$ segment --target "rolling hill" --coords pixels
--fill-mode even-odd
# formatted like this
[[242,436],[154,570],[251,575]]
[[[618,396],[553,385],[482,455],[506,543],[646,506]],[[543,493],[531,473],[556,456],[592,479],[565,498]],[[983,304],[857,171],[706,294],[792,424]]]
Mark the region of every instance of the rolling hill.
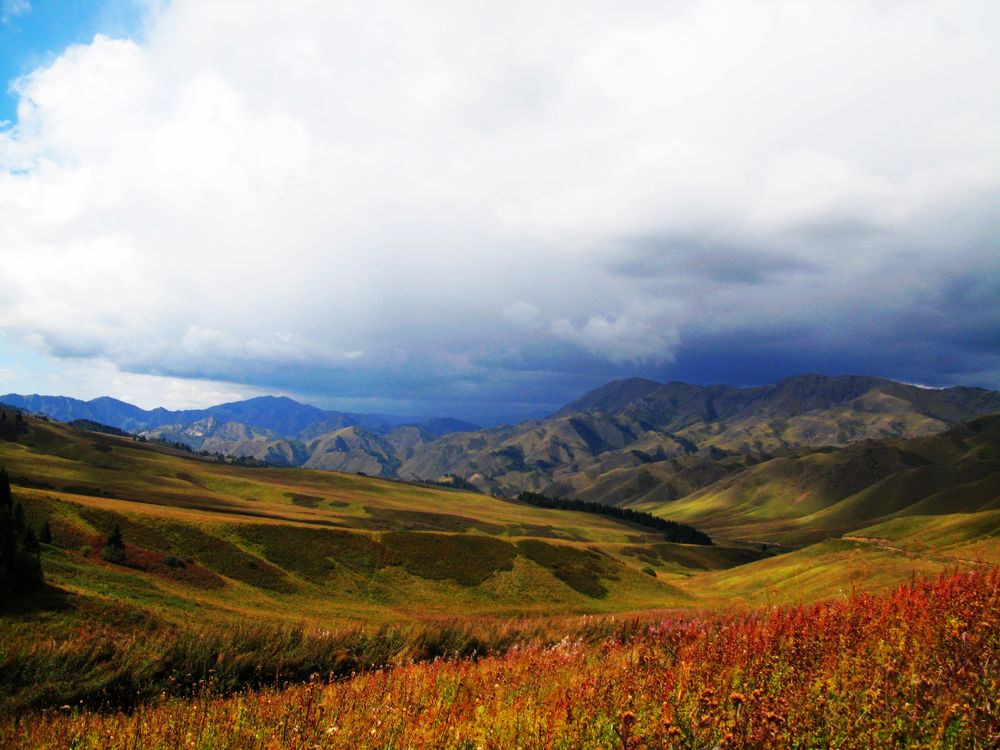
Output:
[[[798,455],[775,458],[722,478],[674,502],[651,501],[638,504],[639,508],[698,525],[725,536],[771,540],[787,544],[805,544],[837,536],[882,537],[906,530],[917,534],[921,525],[936,526],[935,516],[952,516],[952,526],[959,525],[955,514],[966,514],[974,527],[980,526],[981,514],[992,514],[1000,509],[1000,414],[976,419],[937,435],[906,439],[860,441],[844,447],[804,451]],[[877,531],[864,531],[867,526],[885,526]]]
[[[305,679],[318,667],[345,677],[361,667],[511,646],[555,632],[607,633],[630,625],[619,613],[771,605],[843,597],[855,589],[881,589],[960,566],[979,567],[1000,562],[1000,416],[980,418],[935,436],[860,441],[841,448],[803,449],[776,457],[719,454],[714,471],[703,456],[675,458],[672,475],[658,483],[683,497],[639,506],[713,531],[712,546],[671,543],[651,528],[592,513],[550,509],[477,493],[326,470],[235,465],[129,436],[110,434],[91,421],[85,430],[39,418],[16,419],[0,413],[0,459],[32,529],[48,524],[52,542],[40,545],[46,588],[34,593],[0,588],[0,638],[6,645],[7,684],[0,696],[10,706],[50,706],[81,701],[123,703],[167,689],[193,690],[215,676],[235,687]],[[111,533],[117,527],[124,541],[121,556],[104,554]],[[330,438],[334,456],[347,455],[336,440],[363,439],[344,428]],[[357,454],[369,461],[371,445]]]
[[[275,620],[387,621],[460,612],[510,616],[534,612],[616,611],[685,604],[692,596],[677,585],[692,571],[723,567],[762,557],[761,552],[736,546],[695,547],[667,543],[656,531],[596,515],[549,510],[469,492],[300,468],[248,468],[214,461],[130,438],[78,430],[58,423],[28,417],[24,431],[6,433],[0,443],[0,465],[7,467],[16,499],[23,503],[30,524],[50,523],[53,541],[42,556],[48,582],[76,600],[78,610],[112,602],[179,623],[196,611],[218,618],[247,617]],[[127,547],[124,566],[101,559],[100,551],[114,525],[120,526]]]

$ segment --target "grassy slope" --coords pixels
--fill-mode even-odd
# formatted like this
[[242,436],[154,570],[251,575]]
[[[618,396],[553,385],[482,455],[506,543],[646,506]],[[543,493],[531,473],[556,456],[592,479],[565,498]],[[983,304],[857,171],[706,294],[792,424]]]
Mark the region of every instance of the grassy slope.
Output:
[[[779,556],[763,555],[758,545],[733,543],[707,548],[661,543],[656,535],[595,515],[545,510],[477,494],[334,473],[294,469],[254,469],[207,462],[187,454],[32,420],[29,433],[0,443],[0,464],[6,465],[33,524],[49,518],[55,536],[43,559],[49,582],[70,594],[78,612],[104,612],[106,605],[175,622],[240,617],[289,622],[379,622],[447,617],[626,611],[749,602],[817,599],[855,586],[883,588],[918,572],[936,572],[961,559],[1000,559],[995,539],[1000,521],[986,515],[930,515],[861,533],[872,514],[843,514],[836,531],[820,529],[825,538],[842,533],[899,540],[903,552],[874,543],[829,541]],[[725,481],[727,496],[704,494],[666,506],[671,517],[713,522],[736,509],[743,525],[718,526],[758,541],[776,530],[799,536],[845,503],[845,488],[864,483],[844,452],[817,452],[800,461],[780,458]],[[122,526],[132,568],[104,562],[97,552],[115,522]],[[863,449],[859,455],[880,458],[890,479],[911,470],[912,455]],[[966,443],[927,438],[920,455],[964,456],[971,450]],[[924,505],[941,496],[941,488],[925,481]],[[983,460],[994,458],[979,444],[972,447]],[[784,495],[769,495],[778,476]],[[184,562],[184,568],[168,565],[168,555]],[[980,489],[977,503],[991,493]]]
[[[0,440],[0,464],[7,467],[32,525],[49,519],[54,537],[42,556],[50,591],[0,615],[0,668],[14,683],[0,694],[0,707],[59,705],[81,699],[129,703],[119,695],[157,694],[172,669],[199,679],[224,652],[238,662],[260,658],[272,672],[302,679],[312,671],[348,673],[372,651],[386,650],[388,663],[403,663],[410,651],[429,659],[448,638],[448,620],[459,617],[472,626],[518,615],[628,612],[806,601],[895,585],[916,573],[933,574],[969,560],[1000,560],[1000,510],[963,514],[913,516],[853,532],[857,541],[830,540],[781,555],[763,554],[758,545],[730,543],[709,547],[666,544],[644,530],[595,515],[546,510],[470,493],[327,472],[234,467],[143,444],[33,420],[16,442]],[[400,636],[350,636],[349,623],[397,624],[445,630],[425,641],[416,630]],[[99,548],[116,522],[125,534],[128,567],[101,560]],[[239,629],[257,623],[311,626],[301,642],[281,631],[260,636],[261,648]],[[258,684],[260,676],[236,677],[234,685]],[[349,635],[333,638],[333,651],[323,645],[330,631]],[[832,453],[819,453],[816,460],[830,467]],[[314,670],[310,649],[323,652]]]
[[[657,535],[598,516],[541,509],[471,493],[334,473],[294,469],[255,469],[219,464],[120,438],[76,431],[61,425],[31,420],[29,432],[14,442],[0,440],[0,464],[9,467],[16,497],[24,502],[30,522],[51,521],[54,544],[46,549],[43,562],[49,582],[77,597],[122,603],[178,623],[190,618],[246,616],[287,621],[388,621],[399,617],[635,610],[688,604],[692,596],[677,586],[691,568],[716,568],[749,558],[661,543]],[[114,523],[121,524],[132,568],[113,565],[100,559],[99,549]],[[641,572],[648,565],[661,571],[656,578]],[[168,555],[185,563],[183,568],[168,564]]]
[[973,513],[1000,508],[1000,418],[987,417],[940,436],[890,441],[870,441],[789,458],[779,458],[758,465],[738,475],[721,480],[674,503],[640,503],[639,508],[693,524],[725,537],[766,540],[795,545],[812,543],[867,526],[910,515],[931,516],[958,512]]

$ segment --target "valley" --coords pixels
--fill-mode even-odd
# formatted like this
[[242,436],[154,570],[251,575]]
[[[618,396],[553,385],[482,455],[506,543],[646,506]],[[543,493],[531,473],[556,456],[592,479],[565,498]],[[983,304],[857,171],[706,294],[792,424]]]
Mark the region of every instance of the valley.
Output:
[[[678,400],[679,386],[641,382],[612,383],[545,420],[487,431],[446,432],[436,437],[420,426],[336,427],[289,415],[302,405],[269,403],[268,428],[201,415],[182,429],[203,441],[182,444],[178,430],[133,432],[92,420],[97,414],[76,409],[73,424],[2,407],[0,461],[28,527],[48,530],[38,556],[46,580],[42,590],[7,589],[0,609],[2,700],[7,712],[76,704],[81,710],[126,708],[160,694],[182,702],[200,690],[222,697],[236,690],[302,682],[319,673],[337,681],[373,669],[399,669],[437,657],[515,659],[519,649],[550,649],[572,637],[588,652],[604,642],[632,643],[636,632],[665,619],[695,623],[723,612],[783,611],[812,602],[848,602],[860,592],[890,591],[911,581],[992,569],[1000,560],[1000,415],[987,415],[997,394],[964,389],[927,394],[902,387],[906,397],[873,393],[871,379],[814,379],[768,389],[688,390],[689,401]],[[642,521],[643,514],[678,523],[710,544],[677,543]],[[300,450],[246,464],[234,443],[281,444]],[[269,431],[280,423],[312,439],[293,443]],[[433,455],[433,469],[407,482],[398,477]],[[526,486],[543,490],[525,502],[516,497]],[[106,553],[116,531],[122,540],[119,554]]]

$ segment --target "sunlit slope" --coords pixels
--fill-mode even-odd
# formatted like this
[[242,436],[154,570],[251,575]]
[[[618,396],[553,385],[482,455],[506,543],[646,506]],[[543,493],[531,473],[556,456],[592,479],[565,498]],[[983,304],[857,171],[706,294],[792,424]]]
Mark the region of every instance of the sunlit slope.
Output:
[[729,569],[706,573],[690,580],[686,586],[696,592],[706,606],[731,606],[735,601],[746,605],[769,604],[787,604],[848,596],[854,591],[877,591],[895,586],[914,576],[933,576],[957,568],[971,569],[1000,562],[1000,551],[993,538],[978,559],[969,557],[970,546],[964,545],[947,550],[934,550],[916,545],[887,545],[852,539],[831,539],[791,552]]
[[[30,523],[50,522],[54,540],[42,558],[48,581],[80,598],[111,601],[172,619],[237,615],[284,619],[392,619],[396,617],[629,610],[690,604],[692,596],[674,585],[693,571],[719,568],[760,557],[748,551],[701,550],[663,543],[658,534],[591,514],[546,510],[477,494],[350,475],[299,469],[255,469],[215,463],[148,444],[30,419],[26,432],[0,442],[0,463],[9,469],[16,499],[23,500]],[[101,560],[100,549],[113,525],[120,524],[126,544],[126,567]]]
[[988,511],[1000,508],[1000,416],[983,417],[939,436],[889,441],[866,441],[838,449],[830,449],[796,457],[774,459],[712,484],[676,502],[644,503],[637,507],[693,524],[725,537],[799,544],[814,542],[895,518],[917,515],[927,516]]

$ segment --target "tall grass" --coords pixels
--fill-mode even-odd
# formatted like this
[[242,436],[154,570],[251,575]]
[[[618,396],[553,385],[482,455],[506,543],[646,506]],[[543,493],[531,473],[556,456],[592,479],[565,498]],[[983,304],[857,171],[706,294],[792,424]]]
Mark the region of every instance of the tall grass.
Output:
[[375,669],[338,682],[317,674],[307,683],[278,690],[255,690],[219,698],[206,683],[190,698],[162,699],[128,712],[104,713],[70,708],[0,725],[4,745],[13,747],[142,748],[204,747],[255,748],[457,748],[850,747],[997,747],[1000,736],[1000,574],[993,572],[955,573],[933,580],[917,580],[882,595],[859,594],[835,602],[738,614],[671,617],[654,622],[631,621],[624,630],[590,642],[570,636],[555,644],[511,645],[506,652],[477,659],[439,659],[388,669]]
[[587,617],[558,619],[493,620],[485,619],[446,620],[390,626],[326,629],[303,626],[279,626],[244,622],[180,629],[146,618],[137,624],[79,625],[58,637],[41,636],[28,626],[7,632],[0,642],[0,715],[64,705],[100,710],[129,709],[158,696],[188,696],[208,690],[219,696],[248,688],[274,687],[309,681],[316,674],[329,681],[373,670],[442,658],[470,658],[502,654],[516,646],[545,646],[556,642],[568,632],[588,642],[611,636],[622,637],[642,627],[639,620]]

